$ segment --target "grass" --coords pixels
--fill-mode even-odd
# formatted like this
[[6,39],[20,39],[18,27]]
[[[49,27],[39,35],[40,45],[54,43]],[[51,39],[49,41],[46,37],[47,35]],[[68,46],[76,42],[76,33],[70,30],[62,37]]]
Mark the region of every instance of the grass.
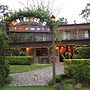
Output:
[[[67,79],[63,74],[62,76],[64,77],[59,77],[62,75],[57,75],[56,78],[59,82],[62,82],[63,88],[63,90],[76,90],[74,87],[74,83],[72,79]],[[90,90],[90,87],[83,87],[82,85],[81,89],[77,89],[80,90]],[[49,86],[53,87],[53,81],[52,79],[49,83]],[[54,90],[55,90],[55,89],[54,88]]]
[[[53,86],[43,87],[13,87],[5,86],[1,88],[0,89],[1,90],[56,90]],[[75,89],[74,88],[71,84],[67,84],[65,82],[63,87],[65,88],[62,90],[77,90]],[[90,90],[90,87],[89,89],[87,88],[82,88],[78,90]]]
[[[40,69],[49,67],[52,65],[10,65],[10,73],[23,72],[30,72],[31,71]],[[0,90],[56,90],[55,87],[51,86],[45,87],[11,87],[7,85],[8,86],[2,86],[4,87],[0,88]],[[74,88],[72,84],[74,82],[72,80],[64,79],[63,78],[63,83],[62,81],[64,89],[62,90],[77,90],[75,89]],[[90,90],[90,88],[83,88],[83,87],[79,90]],[[10,78],[9,77],[9,79],[10,79]]]
[[0,88],[0,90],[53,90],[53,88],[51,87],[9,87],[8,86]]
[[28,72],[40,69],[46,68],[52,66],[50,64],[48,65],[10,65],[10,73],[14,73],[23,72]]
[[[73,80],[71,79],[66,79],[62,81],[64,89],[65,90],[76,90],[73,85]],[[88,88],[80,87],[82,88],[78,90],[90,90],[90,88]]]

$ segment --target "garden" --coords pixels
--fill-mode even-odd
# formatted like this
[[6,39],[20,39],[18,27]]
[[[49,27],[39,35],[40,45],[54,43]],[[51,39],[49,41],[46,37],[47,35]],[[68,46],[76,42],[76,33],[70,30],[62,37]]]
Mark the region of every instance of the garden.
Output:
[[[55,89],[55,87],[53,83],[53,80],[50,81],[47,87],[10,87],[9,84],[12,80],[12,77],[8,75],[12,73],[30,72],[31,72],[31,71],[40,69],[52,66],[53,65],[32,65],[32,57],[18,56],[9,57],[11,56],[5,56],[6,47],[7,47],[8,40],[7,36],[3,33],[0,33],[0,38],[1,36],[0,40],[1,44],[0,42],[0,85],[2,90],[19,90],[17,89],[24,90],[35,90],[33,89],[38,90],[51,90]],[[89,54],[90,48],[86,49],[84,48],[80,48],[78,51],[78,58],[80,59],[75,59],[71,60],[69,59],[64,61],[64,64],[65,74],[56,76],[56,83],[62,83],[63,90],[90,90],[90,59],[88,59],[90,56]],[[87,59],[84,59],[85,58]]]

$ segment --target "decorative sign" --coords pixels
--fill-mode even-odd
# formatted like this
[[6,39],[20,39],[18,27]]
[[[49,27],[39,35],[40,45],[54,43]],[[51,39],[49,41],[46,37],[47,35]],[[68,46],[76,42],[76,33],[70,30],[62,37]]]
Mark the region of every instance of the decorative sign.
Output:
[[12,25],[16,25],[20,23],[29,22],[30,21],[31,22],[42,23],[43,27],[44,26],[47,24],[44,20],[44,22],[40,22],[40,20],[41,19],[37,18],[29,17],[31,18],[27,17],[21,17],[20,19],[16,19],[11,22]]
[[10,29],[8,30],[13,31],[25,31],[34,32],[32,31],[41,32],[49,32],[50,30],[50,28],[48,27],[30,27],[32,26],[28,27],[12,27],[14,26],[8,28]]
[[[23,31],[28,32],[26,31],[33,32],[50,32],[50,28],[48,27],[46,22],[44,21],[45,22],[40,22],[40,19],[39,18],[35,18],[29,17],[31,18],[27,17],[22,17],[24,18],[17,19],[12,21],[9,28],[9,31],[21,31],[22,32]],[[31,23],[28,23],[29,22]]]

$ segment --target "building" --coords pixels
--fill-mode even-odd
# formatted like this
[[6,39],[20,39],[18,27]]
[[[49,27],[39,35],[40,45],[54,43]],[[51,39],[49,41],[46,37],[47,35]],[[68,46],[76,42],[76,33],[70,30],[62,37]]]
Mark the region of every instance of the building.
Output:
[[[29,25],[30,29],[28,32],[28,25],[25,23],[24,23],[17,26],[12,27],[12,24],[9,28],[9,31],[7,32],[8,36],[12,38],[13,40],[13,42],[9,45],[10,47],[12,52],[8,53],[12,55],[14,54],[12,53],[14,50],[15,48],[15,51],[17,47],[18,53],[16,51],[16,55],[21,55],[22,53],[20,52],[24,52],[25,54],[23,54],[24,56],[26,53],[27,57],[28,55],[32,55],[34,59],[33,63],[49,63],[51,62],[50,59],[52,55],[52,37],[49,26],[43,26],[37,23],[33,23]],[[73,24],[59,25],[58,28],[58,33],[57,35],[61,37],[60,40],[62,42],[57,43],[56,41],[56,50],[57,62],[61,61],[59,59],[59,53],[61,52],[64,56],[68,53],[70,57],[67,58],[73,58],[74,55],[76,50],[81,46],[86,47],[90,45],[90,23],[85,23],[83,24]]]
[[16,55],[16,56],[20,55],[33,56],[33,63],[50,63],[49,59],[50,55],[50,53],[52,45],[52,39],[51,30],[49,26],[44,22],[41,24],[39,19],[37,18],[31,18],[30,16],[29,21],[18,22],[18,20],[15,20],[11,22],[8,28],[10,29],[7,32],[7,34],[11,40],[11,43],[10,41],[9,46],[7,50],[7,55],[11,55],[12,56]]
[[[39,23],[38,22],[39,18],[38,20],[34,20],[37,18],[31,18],[29,19],[33,21],[31,22],[18,22],[18,20],[17,19],[18,24],[16,24],[16,21],[12,21],[9,26],[8,29],[10,30],[6,31],[7,35],[11,38],[11,42],[9,43],[9,47],[7,49],[7,55],[13,56],[16,55],[16,56],[20,55],[33,56],[33,63],[52,63],[52,34],[51,29],[44,21],[43,24]],[[87,47],[90,45],[90,23],[84,23],[82,24],[71,24],[59,25],[56,33],[57,35],[56,42],[55,40],[56,52],[56,58],[57,62],[60,62],[60,53],[61,53],[67,58],[74,58],[74,55],[76,51],[80,46]],[[68,57],[67,55],[68,53]]]
[[74,55],[76,50],[81,46],[83,47],[87,47],[90,46],[90,23],[84,23],[82,24],[73,24],[59,25],[58,30],[58,34],[61,35],[62,35],[61,38],[61,43],[60,48],[61,52],[65,55],[67,52],[71,54],[71,58],[73,58]]

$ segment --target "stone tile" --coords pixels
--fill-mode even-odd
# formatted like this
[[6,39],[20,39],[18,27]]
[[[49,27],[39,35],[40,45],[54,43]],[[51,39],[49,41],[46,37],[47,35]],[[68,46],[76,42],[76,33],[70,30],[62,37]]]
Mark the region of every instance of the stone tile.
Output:
[[[53,77],[53,72],[52,74],[53,68],[52,67],[48,67],[48,68],[38,70],[30,72],[19,73],[11,74],[9,75],[11,75],[13,79],[10,85],[11,86],[46,86],[49,80],[51,80]],[[59,64],[56,64],[56,69],[55,67],[56,71],[57,76],[59,74],[63,74],[64,72],[64,68],[63,63]]]

